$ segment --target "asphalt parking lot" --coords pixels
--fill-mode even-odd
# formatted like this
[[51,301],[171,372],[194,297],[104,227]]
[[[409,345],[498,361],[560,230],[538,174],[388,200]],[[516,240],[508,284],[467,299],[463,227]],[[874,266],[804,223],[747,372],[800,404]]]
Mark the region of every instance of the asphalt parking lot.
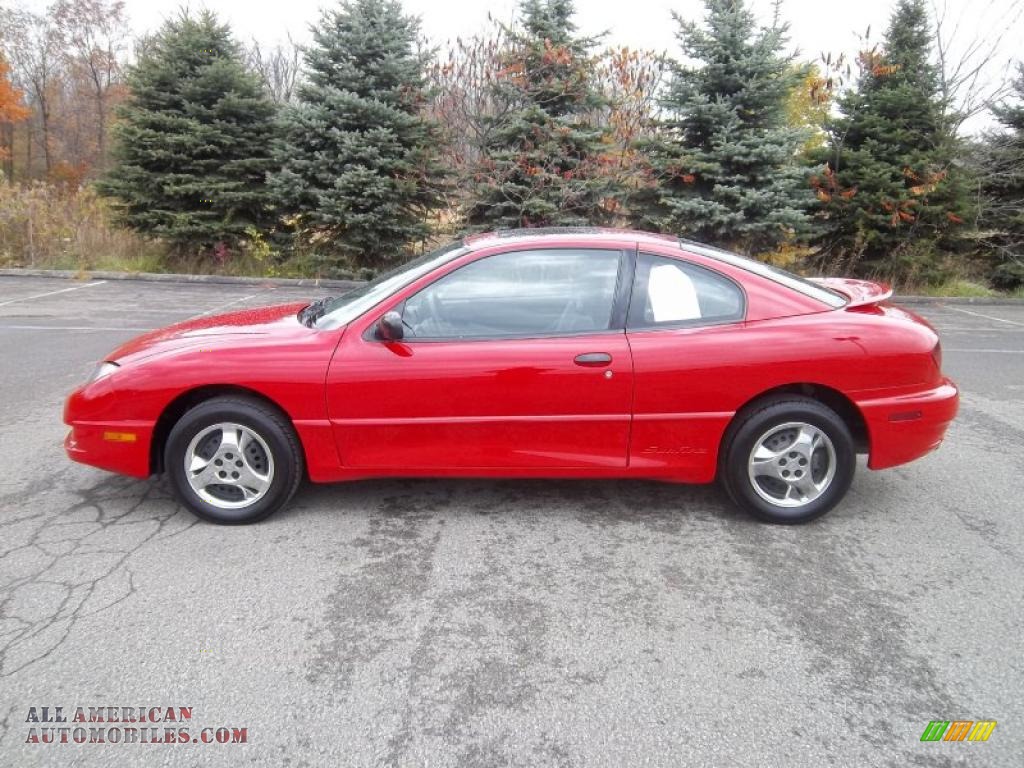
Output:
[[[107,352],[136,333],[204,313],[323,295],[314,289],[0,277],[0,766],[609,766],[1020,766],[1024,739],[1024,306],[932,305],[918,307],[942,332],[946,369],[962,388],[962,412],[941,449],[917,463],[876,474],[861,466],[845,504],[813,525],[791,528],[763,526],[732,510],[718,489],[625,482],[381,481],[302,488],[287,510],[254,527],[226,528],[200,523],[173,502],[164,481],[125,479],[68,462],[62,450],[62,400]],[[29,744],[27,712],[47,706],[193,707],[192,727],[245,727],[247,744]],[[986,743],[921,743],[920,736],[930,720],[996,720],[998,725]]]

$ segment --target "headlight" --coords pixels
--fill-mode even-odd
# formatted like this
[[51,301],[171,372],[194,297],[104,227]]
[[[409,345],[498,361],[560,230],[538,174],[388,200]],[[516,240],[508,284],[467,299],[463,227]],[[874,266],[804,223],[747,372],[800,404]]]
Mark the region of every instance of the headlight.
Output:
[[104,361],[97,366],[88,380],[91,383],[108,375],[119,369],[119,364],[109,361]]

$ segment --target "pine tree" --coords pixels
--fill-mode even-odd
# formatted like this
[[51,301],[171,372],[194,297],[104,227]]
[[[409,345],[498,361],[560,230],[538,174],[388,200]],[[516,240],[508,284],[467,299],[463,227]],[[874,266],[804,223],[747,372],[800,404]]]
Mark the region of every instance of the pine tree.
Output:
[[604,99],[594,82],[592,50],[595,40],[577,36],[573,22],[574,6],[572,0],[523,0],[521,26],[507,30],[508,42],[500,75],[493,86],[495,101],[508,107],[498,119],[481,151],[482,161],[471,177],[472,186],[464,217],[468,226],[476,230],[524,227],[596,225],[607,222],[620,202],[616,197],[616,186],[606,167],[613,158],[609,151],[611,139],[607,131],[594,125],[594,112],[604,106]]
[[1018,64],[1017,75],[1013,83],[1013,100],[996,107],[992,110],[1005,130],[989,134],[981,151],[983,188],[987,199],[982,220],[982,227],[988,234],[988,244],[995,250],[996,264],[992,278],[995,287],[1012,291],[1024,285],[1024,64]]
[[948,106],[941,97],[939,73],[930,56],[932,38],[924,0],[899,0],[880,51],[863,52],[859,58],[860,74],[855,87],[839,98],[840,117],[829,126],[830,138],[824,175],[813,179],[828,229],[823,248],[837,267],[916,280],[936,279],[940,250],[953,246],[949,236],[965,216],[963,178],[952,161],[957,144],[948,127]]
[[640,226],[674,232],[749,253],[767,252],[806,233],[810,226],[808,211],[814,201],[806,181],[811,172],[797,160],[808,133],[787,123],[789,97],[804,75],[782,51],[786,41],[784,24],[760,29],[744,0],[705,0],[707,12],[703,25],[676,18],[683,55],[695,65],[676,63],[662,106],[667,116],[660,123],[658,137],[641,148],[650,158],[655,186],[635,198],[633,217]]
[[131,95],[121,109],[115,132],[115,167],[97,185],[101,192],[118,200],[117,206],[130,228],[163,238],[181,248],[204,249],[229,245],[247,237],[247,232],[270,222],[271,202],[265,181],[272,164],[270,153],[274,108],[264,94],[257,79],[244,68],[240,49],[226,25],[220,24],[212,13],[206,11],[194,16],[185,12],[167,22],[143,49],[127,77]]
[[321,252],[357,267],[372,268],[401,257],[403,249],[427,234],[426,214],[438,204],[443,175],[438,159],[436,131],[421,113],[425,101],[424,58],[417,50],[418,19],[404,15],[398,0],[344,0],[337,9],[325,11],[319,26],[313,29],[313,44],[305,53],[307,80],[298,89],[298,103],[283,114],[283,139],[277,150],[282,169],[271,181],[284,214],[293,217],[300,234],[317,244]]

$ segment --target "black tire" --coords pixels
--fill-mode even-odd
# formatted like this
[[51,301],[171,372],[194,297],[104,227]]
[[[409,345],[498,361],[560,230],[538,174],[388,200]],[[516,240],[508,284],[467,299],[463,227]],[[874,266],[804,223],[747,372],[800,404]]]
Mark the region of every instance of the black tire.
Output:
[[[739,413],[727,432],[723,444],[718,473],[720,481],[736,505],[762,521],[779,524],[796,524],[808,522],[825,514],[837,505],[845,495],[853,479],[856,463],[856,453],[851,433],[845,422],[832,409],[813,399],[794,395],[784,395],[759,402]],[[781,502],[771,503],[758,492],[748,470],[752,455],[759,440],[774,429],[790,423],[802,423],[822,430],[831,442],[834,452],[834,475],[819,496],[796,507],[779,506]],[[763,492],[772,495],[767,484],[778,482],[770,479],[758,481]],[[812,467],[821,456],[820,448],[812,461]],[[785,442],[786,432],[779,432],[779,439]],[[803,466],[794,469],[805,471]]]
[[[304,460],[300,444],[288,419],[273,407],[257,399],[231,395],[212,398],[197,405],[185,413],[173,427],[164,446],[164,465],[178,499],[201,519],[218,524],[244,524],[258,522],[283,507],[295,493],[304,474]],[[191,485],[186,475],[185,456],[193,439],[207,429],[219,423],[231,423],[243,426],[257,435],[263,442],[272,459],[273,475],[261,498],[242,508],[227,509],[204,500]]]

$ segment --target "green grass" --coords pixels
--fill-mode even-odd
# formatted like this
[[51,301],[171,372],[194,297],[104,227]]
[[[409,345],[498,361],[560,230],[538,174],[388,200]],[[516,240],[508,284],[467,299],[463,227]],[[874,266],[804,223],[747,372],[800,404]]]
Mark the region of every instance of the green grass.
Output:
[[115,256],[104,254],[95,254],[87,260],[76,258],[55,259],[53,263],[62,265],[54,268],[76,269],[86,271],[94,270],[139,273],[166,272],[165,263],[161,249],[153,248],[140,248],[137,252]]
[[1003,295],[980,283],[964,279],[954,279],[938,285],[928,285],[906,290],[901,293],[939,297],[969,297],[973,298],[994,297]]

